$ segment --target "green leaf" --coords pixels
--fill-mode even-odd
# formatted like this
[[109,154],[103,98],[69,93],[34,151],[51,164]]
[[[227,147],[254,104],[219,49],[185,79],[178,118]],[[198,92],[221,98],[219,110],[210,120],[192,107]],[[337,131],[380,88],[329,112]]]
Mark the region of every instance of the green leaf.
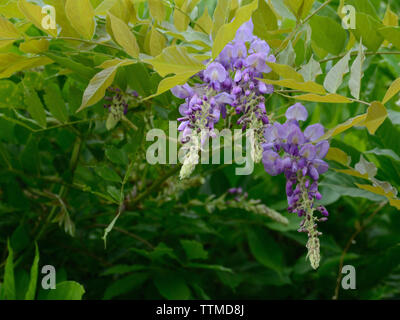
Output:
[[214,265],[199,263],[192,263],[194,262],[187,264],[186,267],[190,268],[194,268],[212,270],[224,272],[233,273],[233,270],[229,268],[219,265]]
[[137,289],[143,285],[148,278],[148,273],[135,273],[117,280],[113,282],[105,291],[103,299],[108,300],[121,295],[129,292],[133,290]]
[[46,128],[47,124],[46,119],[46,115],[44,107],[37,93],[33,88],[26,86],[24,86],[24,103],[27,107],[28,112],[29,112],[32,117],[41,127]]
[[331,18],[324,16],[314,15],[309,22],[312,30],[312,34],[311,38],[317,45],[319,47],[332,54],[337,55],[341,53],[344,48],[347,37],[346,32],[341,25]]
[[61,66],[70,70],[78,74],[80,78],[82,78],[88,81],[95,75],[95,70],[89,67],[88,67],[81,63],[75,61],[68,57],[61,56],[52,52],[44,52],[46,53],[42,53]]
[[31,268],[30,275],[30,279],[28,289],[25,295],[25,300],[33,300],[35,299],[36,289],[38,277],[39,256],[39,252],[38,247],[36,242],[35,245],[35,255],[33,263]]
[[283,51],[279,54],[277,61],[280,65],[283,65],[289,67],[294,65],[296,60],[296,52],[293,47],[292,41],[290,40]]
[[350,51],[341,59],[340,59],[338,63],[334,66],[332,68],[328,73],[325,78],[324,82],[324,86],[328,92],[335,94],[338,89],[342,83],[344,75],[349,72],[349,64],[350,56],[351,52]]
[[281,248],[277,244],[274,240],[268,233],[265,229],[252,229],[247,232],[249,246],[252,254],[256,258],[259,263],[280,273],[283,269],[283,257]]
[[154,279],[154,283],[161,295],[165,298],[169,300],[184,300],[189,299],[190,295],[190,290],[185,280],[179,275],[175,273],[165,273],[158,276]]
[[113,182],[118,182],[118,183],[122,182],[121,178],[115,171],[108,167],[103,165],[104,166],[97,166],[95,169],[96,174],[97,174],[102,178],[105,180]]
[[377,11],[376,11],[374,6],[371,2],[370,0],[346,0],[346,4],[354,6],[356,10],[356,12],[361,12],[371,16],[376,19],[380,19],[379,18]]
[[387,27],[379,29],[379,33],[387,40],[391,43],[398,49],[400,49],[400,27],[394,26],[390,27]]
[[110,13],[109,14],[112,31],[115,38],[117,42],[131,57],[135,58],[139,58],[139,47],[137,43],[136,38],[126,23],[120,19]]
[[229,42],[233,40],[239,27],[241,26],[250,19],[253,13],[258,7],[258,0],[254,0],[247,5],[241,7],[236,11],[235,18],[232,22],[223,25],[218,31],[215,38],[212,50],[212,58],[215,59]]
[[4,278],[4,282],[1,288],[1,300],[5,299],[6,300],[15,300],[16,298],[16,290],[15,286],[14,269],[13,256],[13,252],[8,239],[7,243],[8,249],[8,255],[5,266]]
[[11,101],[12,96],[13,96],[18,89],[16,84],[12,81],[8,80],[0,80],[0,108],[9,108],[12,106]]
[[56,288],[57,289],[49,291],[48,296],[47,294],[46,300],[82,300],[82,297],[85,292],[85,291],[84,287],[80,284],[74,281],[63,281],[65,282],[57,283]]
[[285,5],[289,8],[292,13],[299,19],[304,19],[310,11],[312,7],[315,0],[284,0]]
[[371,150],[364,152],[367,154],[373,154],[381,156],[386,156],[391,158],[396,161],[400,162],[400,158],[393,150],[389,149],[383,149],[375,148]]
[[91,4],[90,0],[66,0],[65,8],[65,12],[68,19],[75,31],[81,35],[85,39],[92,39],[95,29],[94,10]]
[[322,74],[322,71],[319,62],[316,61],[312,55],[308,63],[302,66],[299,72],[303,77],[305,82],[306,81],[315,81],[315,80],[317,76]]
[[265,38],[265,31],[272,31],[277,29],[278,25],[277,18],[273,10],[271,9],[270,4],[263,0],[264,1],[259,1],[259,5],[257,10],[252,14],[252,19],[254,26],[254,35],[255,35],[261,38]]
[[102,273],[101,272],[101,276],[115,275],[116,274],[120,275],[136,271],[139,271],[147,269],[147,266],[143,265],[126,265],[120,264],[122,265],[116,265],[107,269]]
[[379,29],[383,27],[382,23],[371,16],[361,12],[356,12],[356,29],[352,31],[359,42],[362,38],[363,43],[369,50],[376,51],[378,50],[384,40],[378,31]]
[[128,164],[128,157],[126,153],[123,149],[116,148],[115,146],[108,146],[105,151],[105,154],[108,159],[113,163],[125,166]]
[[68,121],[68,112],[60,90],[58,85],[54,83],[48,83],[45,88],[45,93],[44,97],[43,97],[47,107],[55,118],[61,122],[64,123]]
[[360,41],[358,54],[355,60],[352,65],[351,70],[350,78],[349,82],[349,86],[351,93],[354,98],[359,99],[360,97],[361,81],[363,77],[363,72],[362,68],[365,57],[362,45],[362,41],[361,43]]
[[180,242],[189,260],[202,259],[207,259],[208,257],[208,252],[204,250],[202,243],[192,240],[181,240]]

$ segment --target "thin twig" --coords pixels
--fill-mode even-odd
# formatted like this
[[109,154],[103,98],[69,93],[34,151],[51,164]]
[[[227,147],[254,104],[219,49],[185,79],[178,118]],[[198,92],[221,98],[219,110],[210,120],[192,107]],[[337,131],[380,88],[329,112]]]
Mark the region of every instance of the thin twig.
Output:
[[376,215],[387,203],[386,199],[385,201],[381,202],[377,209],[366,219],[365,223],[364,223],[352,234],[345,247],[342,253],[340,260],[338,273],[334,295],[332,299],[337,300],[338,298],[341,280],[342,280],[342,270],[344,262],[344,259],[347,253],[354,241],[357,236],[363,231]]
[[[367,56],[370,55],[400,55],[400,51],[391,51],[373,52],[368,52],[370,51],[366,52],[363,54]],[[347,53],[324,59],[320,60],[319,63],[324,63],[329,61],[336,60],[343,58]],[[356,56],[358,53],[358,51],[355,51],[350,54],[352,56]]]

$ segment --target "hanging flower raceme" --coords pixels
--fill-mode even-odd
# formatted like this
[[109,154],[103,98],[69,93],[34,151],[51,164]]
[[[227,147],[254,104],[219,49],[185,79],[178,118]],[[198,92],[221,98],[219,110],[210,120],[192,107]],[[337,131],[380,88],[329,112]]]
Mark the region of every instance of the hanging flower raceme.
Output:
[[127,114],[129,105],[136,106],[139,97],[138,93],[134,90],[127,92],[122,91],[120,88],[114,87],[108,87],[107,90],[108,95],[105,96],[104,99],[109,102],[103,106],[108,109],[110,113],[106,123],[106,125],[109,130],[116,126],[119,121],[123,118],[123,116]]
[[[318,236],[322,234],[317,231],[317,222],[327,220],[328,213],[325,207],[315,205],[315,201],[323,198],[318,190],[318,181],[321,174],[325,173],[328,169],[328,164],[322,160],[326,155],[329,149],[329,142],[325,140],[318,141],[324,134],[324,127],[320,124],[309,125],[303,132],[300,128],[299,121],[305,121],[308,116],[307,110],[299,102],[289,108],[286,113],[286,117],[287,121],[283,124],[276,122],[270,125],[266,128],[264,133],[266,142],[263,145],[263,162],[266,172],[274,176],[284,173],[286,180],[286,191],[288,203],[288,211],[292,213],[296,213],[299,217],[303,217],[299,231],[308,233],[309,240],[307,244],[308,252],[308,256],[313,267],[317,268],[319,264],[319,241]],[[315,211],[319,211],[323,217],[321,218],[314,216]]]
[[253,25],[251,20],[239,28],[234,40],[229,43],[215,60],[209,64],[205,70],[197,74],[202,82],[191,87],[187,84],[173,88],[172,93],[177,97],[186,100],[179,108],[182,117],[178,119],[181,123],[178,130],[182,132],[182,143],[188,143],[192,139],[200,139],[200,143],[194,142],[185,148],[191,155],[186,154],[181,173],[181,179],[189,176],[194,168],[193,163],[188,163],[199,159],[194,155],[200,151],[202,145],[208,137],[215,137],[214,128],[221,118],[225,118],[229,111],[241,115],[237,123],[243,130],[248,129],[254,130],[252,145],[252,159],[256,162],[260,162],[262,157],[262,150],[261,145],[264,140],[263,133],[265,127],[269,122],[266,112],[264,95],[273,93],[273,86],[267,85],[258,79],[263,77],[263,73],[267,73],[271,71],[266,62],[274,62],[275,58],[270,52],[270,48],[266,42],[253,35]]

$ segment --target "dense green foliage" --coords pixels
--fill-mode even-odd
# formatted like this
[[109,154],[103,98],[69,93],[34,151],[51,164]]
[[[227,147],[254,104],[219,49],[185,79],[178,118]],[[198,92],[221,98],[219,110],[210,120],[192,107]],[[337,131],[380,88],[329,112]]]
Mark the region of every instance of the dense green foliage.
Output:
[[[330,299],[339,292],[338,298],[363,299],[400,299],[400,201],[396,195],[400,184],[400,79],[400,28],[397,23],[400,4],[396,1],[365,0],[325,1],[301,0],[242,1],[208,0],[153,1],[133,0],[0,0],[0,299],[81,299],[119,299],[231,299]],[[281,119],[288,107],[301,100],[311,116],[305,124],[320,122],[327,128],[331,146],[328,156],[330,169],[321,179],[322,204],[330,210],[329,220],[320,225],[321,259],[319,269],[313,270],[306,258],[307,235],[297,232],[301,218],[287,212],[284,177],[270,177],[261,164],[256,164],[254,172],[247,176],[235,175],[235,165],[198,165],[190,178],[179,180],[179,165],[151,165],[146,161],[147,133],[152,128],[168,129],[169,122],[178,119],[180,101],[169,92],[172,87],[183,84],[204,67],[202,61],[216,57],[234,37],[237,29],[251,17],[254,24],[254,33],[269,44],[279,61],[270,65],[273,71],[265,81],[275,85],[275,93],[267,98],[267,112],[271,119]],[[126,92],[136,90],[138,97],[128,97],[128,112],[115,118],[103,106],[110,85]],[[340,285],[340,265],[352,264],[357,270],[357,289],[343,291]],[[57,270],[57,291],[46,291],[41,288],[41,267],[52,264]],[[355,7],[356,29],[345,29],[341,24],[341,7],[345,4]],[[43,28],[41,6],[54,5],[58,30]],[[226,192],[239,186],[249,194],[237,205]],[[289,220],[282,224],[282,215]],[[281,222],[272,220],[274,214]]]

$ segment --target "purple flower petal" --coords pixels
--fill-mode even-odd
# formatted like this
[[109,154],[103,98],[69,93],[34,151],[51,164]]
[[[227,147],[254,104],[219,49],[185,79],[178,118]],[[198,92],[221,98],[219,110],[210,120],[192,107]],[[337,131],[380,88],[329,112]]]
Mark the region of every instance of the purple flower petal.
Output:
[[324,135],[325,131],[324,127],[321,124],[317,123],[318,124],[311,125],[306,128],[304,132],[305,137],[311,141],[314,141],[318,139]]
[[240,43],[235,44],[233,48],[233,57],[236,58],[242,59],[247,57],[247,48],[244,42],[240,42]]
[[311,160],[315,158],[316,154],[316,148],[314,145],[310,144],[305,144],[300,150],[300,155],[308,160]]
[[205,76],[208,81],[220,83],[224,82],[227,76],[227,72],[223,66],[220,63],[216,62],[212,62],[207,68],[204,73]]
[[253,41],[250,47],[250,51],[253,53],[259,53],[263,54],[267,57],[270,51],[270,48],[266,41],[258,39],[254,41]]
[[182,85],[184,86],[175,86],[175,87],[171,89],[171,91],[173,94],[175,96],[181,99],[184,99],[189,97],[193,95],[194,93],[193,89],[187,84]]
[[316,144],[316,157],[320,159],[326,158],[325,157],[329,150],[330,146],[329,141],[328,143],[327,139]]
[[285,115],[288,120],[292,120],[293,119],[299,121],[305,121],[308,117],[308,113],[306,109],[302,104],[298,103],[297,103],[292,106],[288,108]]
[[319,159],[316,159],[312,162],[314,167],[315,167],[319,174],[322,174],[329,170],[329,165],[324,161]]
[[300,128],[296,127],[295,127],[291,133],[289,134],[287,139],[288,143],[296,145],[300,145],[304,143],[304,136]]
[[259,53],[254,53],[247,57],[247,58],[245,62],[247,66],[252,67],[257,71],[263,73],[267,73],[271,71],[271,70],[266,64],[265,56],[263,54]]

